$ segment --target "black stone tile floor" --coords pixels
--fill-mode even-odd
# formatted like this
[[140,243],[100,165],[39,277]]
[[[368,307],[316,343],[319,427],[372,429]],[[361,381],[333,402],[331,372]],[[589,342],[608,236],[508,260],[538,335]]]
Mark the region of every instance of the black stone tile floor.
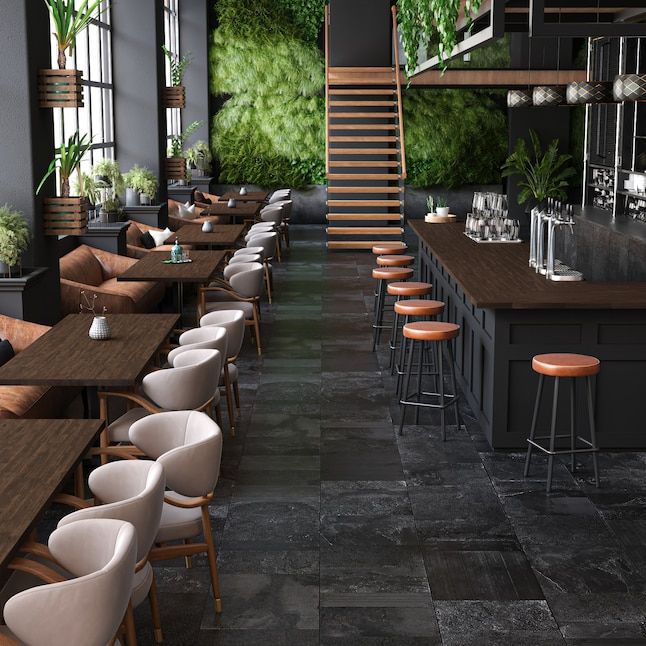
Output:
[[[403,438],[395,433],[399,417],[384,344],[376,355],[371,352],[372,254],[364,252],[326,252],[324,227],[294,227],[287,261],[274,265],[275,303],[263,309],[264,348],[261,360],[249,343],[240,362],[242,411],[237,437],[226,436],[220,480],[212,510],[222,586],[223,614],[214,616],[205,560],[197,557],[191,570],[178,563],[156,569],[165,641],[169,646],[341,645],[362,646],[505,646],[646,644],[646,453],[605,454],[600,458],[602,489],[595,489],[585,457],[575,478],[561,463],[556,470],[554,493],[545,495],[543,461],[537,457],[532,479],[522,478],[524,454],[492,452],[466,405],[462,412],[468,429],[449,428],[447,443],[441,442],[436,416],[423,412],[418,426],[405,425]],[[145,603],[136,611],[139,645],[153,644],[148,608]]]

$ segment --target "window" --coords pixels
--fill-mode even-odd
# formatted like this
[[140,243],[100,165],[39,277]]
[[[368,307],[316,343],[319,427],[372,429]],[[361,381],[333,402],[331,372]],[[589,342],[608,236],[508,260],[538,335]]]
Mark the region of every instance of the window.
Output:
[[[173,56],[180,57],[179,24],[179,0],[164,0],[164,32],[165,46]],[[178,108],[169,108],[167,111],[167,137],[170,138],[181,133],[181,110]],[[166,85],[171,86],[171,73],[169,60],[166,57],[165,66]]]
[[[109,0],[105,0],[101,4],[102,12],[98,18],[93,19],[86,29],[79,34],[73,54],[68,57],[68,67],[83,70],[83,85],[84,107],[75,109],[54,109],[54,131],[56,148],[78,130],[81,135],[86,134],[92,138],[92,146],[81,163],[81,170],[87,174],[95,162],[105,157],[115,158],[111,32]],[[57,54],[56,40],[52,37],[52,62],[56,66]],[[76,0],[76,7],[80,6],[82,0]]]

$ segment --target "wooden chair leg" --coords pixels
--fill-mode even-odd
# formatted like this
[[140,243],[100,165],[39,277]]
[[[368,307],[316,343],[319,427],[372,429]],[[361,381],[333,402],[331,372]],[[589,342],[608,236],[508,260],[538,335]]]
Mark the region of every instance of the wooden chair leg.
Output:
[[218,426],[222,427],[223,423],[222,422],[221,407],[219,401],[217,405],[215,408],[216,421],[218,425]]
[[272,288],[270,279],[269,270],[267,264],[265,264],[264,267],[265,282],[268,299],[269,304],[272,304]]
[[125,638],[127,646],[137,646],[136,630],[135,628],[134,615],[132,606],[132,602],[129,601],[125,616],[124,625],[125,623]]
[[215,613],[219,615],[222,611],[222,606],[219,576],[217,566],[217,556],[212,534],[211,522],[207,504],[201,507],[202,515],[202,520],[204,537],[207,545],[207,552],[214,602]]
[[233,391],[235,400],[235,404],[238,411],[239,413],[240,411],[240,394],[238,381],[233,382]]
[[[192,555],[188,555],[184,557],[185,559],[185,565],[186,569],[192,569],[193,566]],[[190,537],[185,539],[183,541],[184,545],[190,545],[191,541]]]
[[[100,435],[100,448],[104,449],[109,446],[108,415],[108,407],[107,398],[99,396],[99,418],[104,421],[105,426]],[[108,461],[108,457],[106,454],[102,454],[100,458],[101,465],[105,465]]]
[[254,303],[253,316],[253,322],[255,333],[256,338],[257,352],[260,357],[262,355],[262,351],[260,334],[260,330],[258,314],[258,308],[257,303]]
[[148,595],[150,604],[154,633],[154,638],[156,643],[159,644],[163,643],[163,635],[161,625],[158,597],[155,578],[153,573],[153,577]]
[[224,376],[225,394],[231,435],[234,436],[235,434],[235,415],[233,401],[233,395],[231,386],[231,382],[229,376],[227,363],[224,367]]

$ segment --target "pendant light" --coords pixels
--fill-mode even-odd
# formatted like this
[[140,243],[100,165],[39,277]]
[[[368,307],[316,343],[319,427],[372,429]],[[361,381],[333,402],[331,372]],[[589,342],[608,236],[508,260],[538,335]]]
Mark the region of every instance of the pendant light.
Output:
[[642,102],[646,101],[646,74],[622,74],[615,77],[613,88],[613,95],[615,100],[619,102],[627,101],[634,102]]

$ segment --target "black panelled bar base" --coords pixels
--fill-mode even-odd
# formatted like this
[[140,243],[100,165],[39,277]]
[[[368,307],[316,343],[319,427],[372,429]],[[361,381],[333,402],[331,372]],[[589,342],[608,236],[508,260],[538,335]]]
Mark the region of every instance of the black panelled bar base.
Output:
[[[549,352],[571,352],[597,356],[603,367],[593,386],[599,444],[601,448],[646,448],[646,282],[607,283],[552,283],[528,268],[528,244],[486,245],[476,243],[463,236],[463,224],[430,224],[413,220],[410,225],[419,238],[420,280],[434,283],[433,298],[446,302],[443,319],[461,325],[461,335],[456,342],[456,372],[467,401],[486,433],[492,448],[526,448],[538,376],[530,369],[533,355]],[[564,396],[561,407],[562,432],[568,432],[569,406]],[[549,427],[549,407],[545,407],[539,420],[541,430]],[[586,420],[583,397],[578,402],[578,420]]]

